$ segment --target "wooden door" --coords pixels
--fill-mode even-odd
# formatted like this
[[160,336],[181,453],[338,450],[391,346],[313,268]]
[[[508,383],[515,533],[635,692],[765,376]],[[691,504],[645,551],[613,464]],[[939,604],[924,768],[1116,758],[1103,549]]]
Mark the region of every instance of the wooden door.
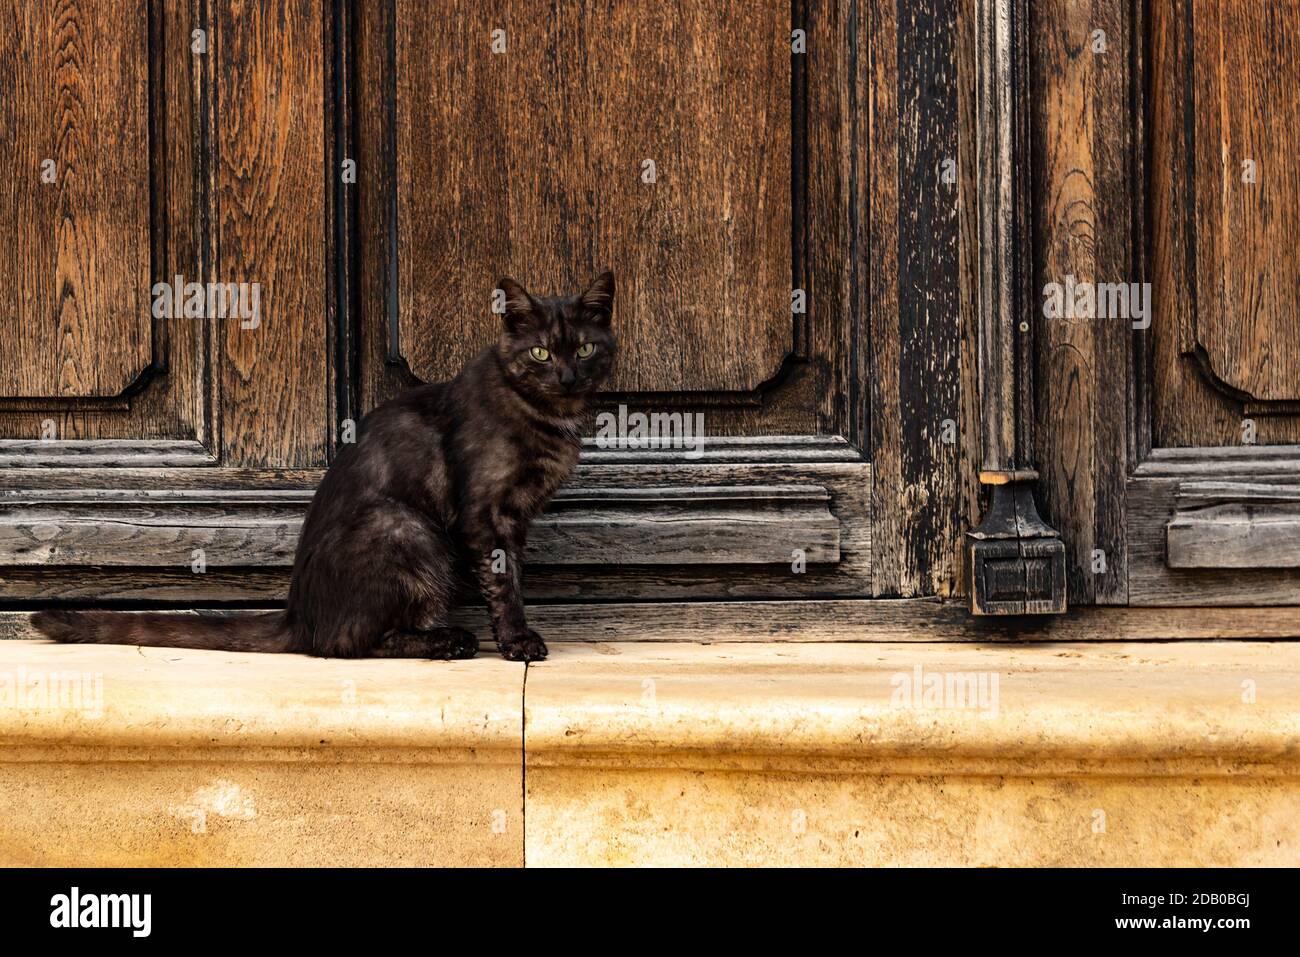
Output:
[[600,411],[617,423],[639,414],[704,428],[703,448],[590,441],[577,476],[532,537],[530,582],[536,592],[571,597],[866,593],[869,588],[869,471],[858,435],[862,384],[856,376],[855,317],[843,295],[848,208],[809,210],[810,192],[840,188],[844,171],[826,151],[844,135],[828,114],[809,110],[809,71],[834,71],[840,58],[794,50],[791,6],[782,3],[566,4],[448,2],[445,17],[427,17],[424,4],[402,1],[371,7],[361,24],[360,79],[365,100],[387,106],[361,115],[358,142],[363,162],[386,169],[383,186],[362,211],[387,238],[362,289],[361,404],[368,407],[410,384],[444,379],[497,337],[499,320],[488,307],[497,278],[509,274],[542,295],[575,289],[606,265],[616,270],[619,363]]
[[[293,530],[268,521],[274,511],[223,500],[237,489],[306,489],[326,464],[334,443],[335,365],[330,358],[334,330],[326,264],[330,180],[325,177],[326,55],[333,25],[317,4],[299,0],[205,4],[135,0],[86,0],[67,4],[17,2],[0,14],[0,149],[9,175],[0,209],[6,243],[0,259],[0,507],[0,592],[15,599],[235,597],[283,587],[265,566],[292,554]],[[256,323],[191,311],[158,307],[162,289],[215,284],[260,289]]]
[[1148,283],[1146,317],[1045,321],[1038,371],[1039,446],[1048,512],[1070,546],[1070,600],[1133,605],[1300,604],[1300,271],[1300,174],[1295,165],[1300,75],[1300,2],[1261,4],[1214,0],[1160,0],[1144,6],[1109,0],[1088,4],[1049,0],[1036,9],[1034,80],[1038,228],[1033,252],[1040,289],[1050,282]]
[[[553,600],[954,596],[961,580],[961,533],[977,515],[971,120],[972,23],[958,0],[818,4],[705,0],[644,4],[374,0],[343,4],[90,0],[57,6],[22,0],[4,22],[0,148],[13,169],[0,225],[16,241],[0,264],[7,300],[0,322],[0,595],[11,600],[278,602],[284,595],[299,522],[321,472],[367,410],[412,384],[445,378],[495,337],[491,290],[507,274],[541,294],[566,291],[608,266],[618,273],[619,370],[600,412],[703,422],[704,446],[640,447],[589,440],[577,473],[531,536],[529,590]],[[259,321],[156,312],[160,288],[188,283],[260,290]],[[40,180],[47,157],[57,177]]]
[[1293,159],[1300,144],[1300,3],[1245,4],[1216,0],[1153,4],[1150,27],[1152,163],[1150,172],[1152,327],[1147,347],[1150,450],[1146,450],[1134,490],[1132,598],[1137,601],[1257,603],[1300,601],[1300,291],[1300,172]]

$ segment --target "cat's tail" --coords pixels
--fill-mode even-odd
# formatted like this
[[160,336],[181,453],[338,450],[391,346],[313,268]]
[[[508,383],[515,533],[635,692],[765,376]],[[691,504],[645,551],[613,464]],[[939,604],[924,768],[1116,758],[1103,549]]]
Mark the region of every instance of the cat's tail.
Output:
[[99,611],[43,610],[33,615],[32,624],[43,635],[58,642],[71,643],[115,644],[245,652],[284,652],[290,649],[292,636],[282,611],[251,615],[207,616],[184,614],[136,613]]

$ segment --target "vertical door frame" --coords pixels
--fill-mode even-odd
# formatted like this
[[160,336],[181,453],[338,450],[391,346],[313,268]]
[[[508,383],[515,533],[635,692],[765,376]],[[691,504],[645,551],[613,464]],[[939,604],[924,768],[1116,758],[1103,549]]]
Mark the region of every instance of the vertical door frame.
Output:
[[979,387],[981,416],[980,483],[990,489],[990,504],[982,522],[968,533],[968,593],[974,615],[1056,614],[1065,612],[1065,547],[1058,532],[1040,518],[1033,496],[1038,474],[1033,465],[1033,390],[1034,314],[1032,303],[1031,155],[1028,148],[1029,88],[1029,0],[978,0],[976,9],[977,183],[979,226]]

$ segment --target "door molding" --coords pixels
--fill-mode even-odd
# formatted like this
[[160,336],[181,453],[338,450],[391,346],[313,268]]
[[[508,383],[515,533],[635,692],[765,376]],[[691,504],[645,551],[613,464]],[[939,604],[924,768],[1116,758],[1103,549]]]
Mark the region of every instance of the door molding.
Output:
[[[741,381],[647,383],[693,391],[602,392],[597,413],[627,409],[657,413],[704,412],[709,434],[702,456],[686,457],[673,450],[603,449],[588,441],[569,487],[585,491],[595,487],[627,490],[626,512],[641,511],[644,525],[624,524],[630,535],[624,557],[597,567],[535,557],[527,574],[528,589],[542,595],[601,599],[797,596],[867,596],[873,589],[871,430],[870,284],[872,160],[886,152],[871,141],[871,74],[866,51],[875,47],[872,5],[792,3],[770,15],[783,46],[796,28],[807,31],[806,52],[790,51],[788,84],[784,54],[769,99],[789,115],[790,169],[780,186],[789,190],[789,283],[806,293],[806,311],[772,312],[763,327],[780,334],[766,364]],[[420,381],[410,322],[427,320],[403,306],[402,256],[408,254],[416,199],[402,193],[401,172],[415,154],[400,96],[411,96],[412,50],[428,51],[433,40],[409,36],[409,4],[386,0],[355,7],[347,26],[355,92],[352,122],[359,168],[373,172],[355,186],[357,243],[367,252],[355,261],[357,401],[367,408]],[[712,486],[742,487],[757,513],[776,505],[795,529],[813,515],[833,518],[839,527],[839,560],[809,565],[807,574],[792,574],[789,548],[783,565],[749,560],[735,547],[709,561],[675,558],[660,545],[632,547],[640,528],[653,528],[664,504],[631,492],[651,485],[689,490],[690,509],[702,508]],[[827,490],[823,505],[773,498],[773,489],[789,485]],[[733,500],[729,530],[718,534],[737,542],[744,538],[743,506]],[[532,42],[546,28],[548,13],[510,37],[510,44]],[[482,274],[484,303],[496,274]],[[896,247],[900,230],[896,224],[886,240]],[[521,267],[502,262],[503,272]]]
[[[1300,475],[1300,445],[1259,445],[1162,447],[1157,444],[1154,385],[1157,350],[1149,335],[1135,331],[1128,373],[1133,395],[1124,508],[1129,603],[1157,606],[1295,604],[1300,594],[1300,519],[1294,509],[1296,475]],[[1177,273],[1164,279],[1195,287],[1197,237],[1194,216],[1196,132],[1190,118],[1195,80],[1194,50],[1188,42],[1193,14],[1190,2],[1175,10],[1171,23],[1176,27],[1159,50],[1150,12],[1137,1],[1126,12],[1132,35],[1128,58],[1133,92],[1126,104],[1125,120],[1135,132],[1127,146],[1126,164],[1131,176],[1133,251],[1130,275],[1138,282],[1160,279],[1153,243],[1166,232],[1177,240],[1175,253],[1167,256]],[[1174,314],[1177,360],[1191,370],[1193,380],[1219,400],[1228,419],[1294,415],[1300,406],[1289,400],[1262,401],[1223,380],[1201,340],[1195,297]],[[1158,98],[1172,95],[1181,103],[1172,136],[1181,149],[1171,150],[1153,118]],[[1155,190],[1170,184],[1168,222],[1147,222]],[[1158,76],[1169,60],[1180,61],[1175,77]],[[1173,168],[1160,168],[1158,159],[1167,153]]]
[[[841,437],[772,436],[710,439],[702,450],[601,448],[589,439],[575,474],[535,524],[529,542],[529,597],[562,600],[761,598],[777,593],[794,599],[855,595],[871,570],[871,465]],[[0,468],[0,595],[23,601],[39,583],[39,594],[73,597],[89,594],[129,601],[283,600],[300,526],[323,471],[195,467],[183,457],[167,466],[116,469],[112,461],[88,461],[58,469]]]
[[1065,547],[1058,532],[1039,517],[1033,493],[1039,475],[1033,467],[1033,315],[1031,292],[1033,262],[1028,137],[1029,96],[1028,75],[1028,0],[979,0],[976,13],[977,187],[979,221],[979,388],[982,416],[980,482],[991,490],[991,501],[982,522],[967,534],[968,589],[972,612],[977,615],[1061,614],[1066,610]]
[[[0,441],[0,467],[7,468],[22,443],[27,445],[24,464],[57,467],[68,464],[68,456],[85,456],[87,462],[110,457],[116,465],[146,467],[159,464],[159,450],[166,447],[168,465],[196,465],[214,462],[213,422],[203,398],[212,390],[212,358],[204,344],[208,333],[192,319],[148,318],[148,357],[117,393],[97,395],[0,395],[0,428],[12,439]],[[190,280],[208,279],[196,241],[199,220],[207,215],[207,178],[204,172],[208,91],[203,84],[202,61],[189,52],[188,10],[150,3],[144,12],[145,54],[144,94],[146,167],[142,187],[147,191],[148,251],[148,284],[142,307],[149,312],[154,284],[171,283],[178,272]],[[98,421],[113,423],[105,435],[122,434],[117,422],[145,419],[160,409],[177,422],[180,438],[122,441],[107,438],[38,440],[48,422],[58,423],[61,435],[93,434]]]
[[[565,487],[531,528],[526,556],[530,565],[600,566],[614,563],[665,566],[712,564],[789,564],[793,547],[800,548],[808,565],[834,564],[840,561],[840,523],[829,511],[830,493],[824,486],[806,483],[744,486]],[[312,489],[227,490],[209,489],[82,489],[0,492],[0,566],[142,567],[191,564],[201,549],[205,566],[291,568],[302,524],[314,493]]]

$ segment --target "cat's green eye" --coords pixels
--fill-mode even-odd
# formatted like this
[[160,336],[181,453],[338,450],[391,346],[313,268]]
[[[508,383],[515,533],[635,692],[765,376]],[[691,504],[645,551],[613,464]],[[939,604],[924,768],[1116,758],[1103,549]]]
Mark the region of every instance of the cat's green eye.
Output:
[[530,350],[532,358],[540,362],[545,362],[550,360],[550,353],[545,347],[539,346],[533,346]]
[[577,351],[577,357],[584,359],[589,357],[595,352],[595,344],[588,342],[582,344]]

